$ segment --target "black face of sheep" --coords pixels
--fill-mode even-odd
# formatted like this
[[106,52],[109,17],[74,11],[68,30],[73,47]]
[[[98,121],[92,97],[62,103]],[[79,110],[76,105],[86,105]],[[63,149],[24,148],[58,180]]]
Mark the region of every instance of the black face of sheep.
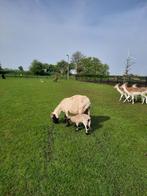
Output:
[[55,124],[59,123],[59,118],[57,118],[55,114],[52,114],[51,117],[54,123],[57,123]]

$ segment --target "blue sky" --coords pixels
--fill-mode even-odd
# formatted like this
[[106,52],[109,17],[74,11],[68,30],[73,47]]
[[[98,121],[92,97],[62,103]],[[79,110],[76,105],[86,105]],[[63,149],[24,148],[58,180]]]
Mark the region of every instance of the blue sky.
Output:
[[72,55],[76,51],[81,51],[84,55],[98,57],[103,63],[107,63],[110,67],[110,74],[122,74],[124,71],[126,57],[129,49],[132,56],[136,58],[135,63],[132,67],[131,73],[142,75],[147,75],[147,1],[143,0],[73,0],[0,0],[0,61],[3,67],[11,67],[16,68],[21,65],[27,70],[33,59],[37,59],[43,62],[54,64],[62,59],[67,60],[66,54]]

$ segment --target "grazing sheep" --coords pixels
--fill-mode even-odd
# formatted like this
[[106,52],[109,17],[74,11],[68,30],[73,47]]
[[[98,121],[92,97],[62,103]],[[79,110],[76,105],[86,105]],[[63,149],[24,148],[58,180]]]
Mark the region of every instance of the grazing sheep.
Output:
[[90,132],[88,132],[90,129],[91,123],[91,119],[89,115],[85,114],[77,114],[79,115],[72,116],[68,116],[68,122],[70,125],[70,122],[75,123],[77,128],[75,129],[78,130],[78,127],[81,122],[84,126],[86,131],[85,133],[87,134]]
[[90,106],[91,104],[89,98],[87,96],[79,95],[75,95],[73,96],[68,98],[64,98],[55,109],[52,113],[51,116],[52,119],[54,123],[58,123],[59,121],[59,116],[61,112],[64,112],[65,113],[65,117],[68,118],[69,114],[73,114],[74,115],[78,114],[82,114],[84,113],[90,115]]

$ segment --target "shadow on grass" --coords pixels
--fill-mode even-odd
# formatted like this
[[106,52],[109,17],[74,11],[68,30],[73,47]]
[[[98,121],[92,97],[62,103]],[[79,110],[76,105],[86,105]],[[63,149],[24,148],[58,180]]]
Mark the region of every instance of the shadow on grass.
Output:
[[108,116],[93,116],[92,114],[91,118],[92,120],[91,121],[91,125],[92,129],[91,132],[94,132],[95,130],[100,128],[103,127],[103,123],[108,120],[110,120],[110,117]]
[[[91,129],[89,133],[90,134],[91,134],[97,130],[95,129],[98,129],[102,127],[103,127],[104,122],[111,119],[110,118],[109,116],[96,116],[92,115],[91,118]],[[60,125],[60,123],[61,123],[65,124],[65,127],[69,127],[72,126],[76,127],[74,123],[70,123],[68,126],[67,123],[65,123],[65,119],[62,117],[59,122],[59,124],[57,124],[55,125]],[[85,129],[83,124],[79,124],[79,130],[75,132],[78,132],[83,129]]]

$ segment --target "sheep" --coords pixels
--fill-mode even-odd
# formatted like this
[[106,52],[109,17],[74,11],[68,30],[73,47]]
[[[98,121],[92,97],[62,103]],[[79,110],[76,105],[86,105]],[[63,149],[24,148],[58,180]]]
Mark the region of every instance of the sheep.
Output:
[[75,123],[77,128],[75,129],[77,130],[80,128],[78,127],[81,122],[84,126],[86,131],[85,133],[88,135],[89,133],[89,131],[91,127],[91,117],[89,115],[85,114],[77,114],[79,115],[69,116],[68,117],[68,122],[70,125],[70,122]]
[[63,99],[58,105],[53,112],[52,111],[51,117],[54,123],[58,123],[59,121],[59,116],[61,112],[64,112],[65,114],[65,118],[67,119],[69,115],[69,113],[74,115],[78,114],[82,114],[84,113],[90,115],[90,107],[91,103],[88,97],[87,96],[79,95],[74,95],[74,96],[66,98]]

